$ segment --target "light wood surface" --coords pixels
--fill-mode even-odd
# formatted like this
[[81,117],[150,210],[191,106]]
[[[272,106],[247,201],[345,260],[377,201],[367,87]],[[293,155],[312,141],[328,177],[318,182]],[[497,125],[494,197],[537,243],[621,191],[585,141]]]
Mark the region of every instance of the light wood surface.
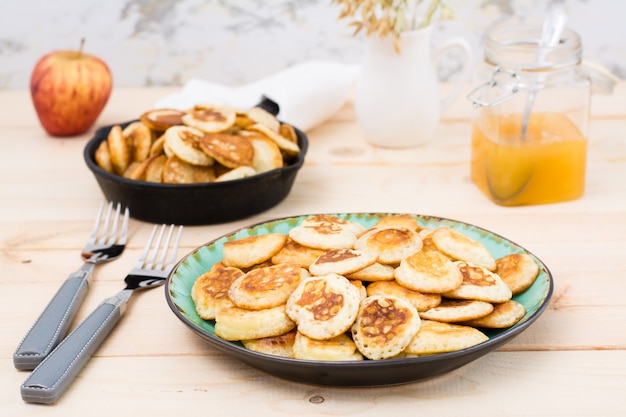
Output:
[[[92,132],[71,139],[48,138],[39,125],[27,91],[0,91],[0,318],[0,416],[208,415],[223,416],[385,416],[432,415],[440,417],[481,416],[626,416],[626,167],[626,85],[620,85],[614,95],[594,97],[585,195],[577,201],[551,205],[505,208],[489,202],[469,180],[470,105],[461,99],[442,121],[431,144],[419,148],[399,151],[375,149],[364,142],[349,104],[325,124],[309,132],[310,149],[290,196],[279,205],[255,217],[225,224],[185,228],[181,256],[203,243],[242,226],[282,216],[326,212],[400,212],[438,215],[472,223],[503,235],[533,252],[548,265],[554,276],[555,291],[548,309],[532,327],[501,349],[444,376],[400,386],[368,388],[334,388],[288,382],[263,373],[215,351],[179,322],[166,304],[162,287],[134,296],[124,317],[63,397],[52,407],[22,403],[18,388],[29,374],[13,368],[12,355],[20,340],[67,275],[81,265],[79,254],[103,197],[81,154]],[[98,267],[78,320],[83,319],[102,299],[118,292],[152,225],[132,219],[130,244],[121,259]],[[96,127],[133,119],[173,89],[116,89]]]

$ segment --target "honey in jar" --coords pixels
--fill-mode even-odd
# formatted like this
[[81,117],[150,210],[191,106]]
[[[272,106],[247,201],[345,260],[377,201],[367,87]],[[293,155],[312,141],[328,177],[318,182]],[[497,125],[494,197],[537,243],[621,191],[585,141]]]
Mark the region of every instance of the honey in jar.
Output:
[[472,130],[471,163],[471,178],[480,190],[495,203],[508,206],[552,203],[577,199],[584,194],[587,148],[587,137],[591,88],[591,81],[579,68],[582,56],[580,37],[574,32],[565,28],[557,45],[546,47],[541,44],[542,26],[516,21],[507,21],[490,29],[485,38],[485,60],[478,68],[478,86],[468,95],[476,110]]

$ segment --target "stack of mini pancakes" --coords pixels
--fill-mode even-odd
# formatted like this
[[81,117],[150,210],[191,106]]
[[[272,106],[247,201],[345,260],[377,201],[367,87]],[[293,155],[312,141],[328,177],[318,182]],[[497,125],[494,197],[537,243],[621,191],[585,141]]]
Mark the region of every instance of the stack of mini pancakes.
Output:
[[202,183],[240,179],[283,167],[300,152],[296,131],[291,125],[280,122],[275,116],[259,107],[243,110],[220,106],[199,104],[185,111],[173,109],[155,109],[142,114],[139,121],[132,122],[124,128],[120,125],[112,126],[106,139],[101,142],[95,154],[95,162],[106,171],[133,180],[162,183],[179,184]]
[[272,233],[226,241],[223,247],[223,259],[195,281],[191,294],[198,315],[204,320],[215,320],[215,334],[225,340],[242,342],[246,348],[263,353],[298,359],[339,361],[418,356],[454,351],[473,346],[489,339],[481,329],[511,327],[526,314],[524,306],[511,298],[531,287],[538,274],[538,266],[531,256],[523,253],[514,253],[495,259],[482,243],[450,227],[422,228],[414,217],[409,215],[391,215],[381,218],[370,228],[330,215],[315,215],[305,219],[286,234]]

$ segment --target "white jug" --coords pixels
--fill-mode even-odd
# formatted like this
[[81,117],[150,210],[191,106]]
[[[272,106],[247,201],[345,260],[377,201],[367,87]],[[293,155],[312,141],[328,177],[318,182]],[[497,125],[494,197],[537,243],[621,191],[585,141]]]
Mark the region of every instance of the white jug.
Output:
[[[368,36],[365,58],[356,85],[354,101],[356,117],[366,139],[372,144],[383,147],[398,148],[414,147],[428,142],[432,137],[443,110],[453,103],[469,80],[471,71],[471,50],[469,44],[463,39],[455,37],[433,50],[431,46],[431,27],[401,33],[399,52],[394,49],[392,36],[381,38],[375,35]],[[451,48],[457,48],[462,52],[463,64],[463,72],[453,89],[444,98],[440,98],[439,80],[435,70],[435,64],[440,57]]]

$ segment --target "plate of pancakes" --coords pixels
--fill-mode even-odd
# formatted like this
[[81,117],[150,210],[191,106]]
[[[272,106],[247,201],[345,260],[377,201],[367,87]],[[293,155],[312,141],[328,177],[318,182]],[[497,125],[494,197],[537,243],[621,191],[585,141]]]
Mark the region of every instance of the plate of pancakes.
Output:
[[447,218],[405,213],[333,213],[286,217],[245,227],[199,246],[181,259],[166,281],[166,300],[173,313],[196,334],[215,348],[269,374],[291,381],[328,386],[380,386],[413,382],[451,372],[509,342],[535,322],[547,307],[553,291],[552,276],[545,264],[530,252],[514,242],[478,226]]

